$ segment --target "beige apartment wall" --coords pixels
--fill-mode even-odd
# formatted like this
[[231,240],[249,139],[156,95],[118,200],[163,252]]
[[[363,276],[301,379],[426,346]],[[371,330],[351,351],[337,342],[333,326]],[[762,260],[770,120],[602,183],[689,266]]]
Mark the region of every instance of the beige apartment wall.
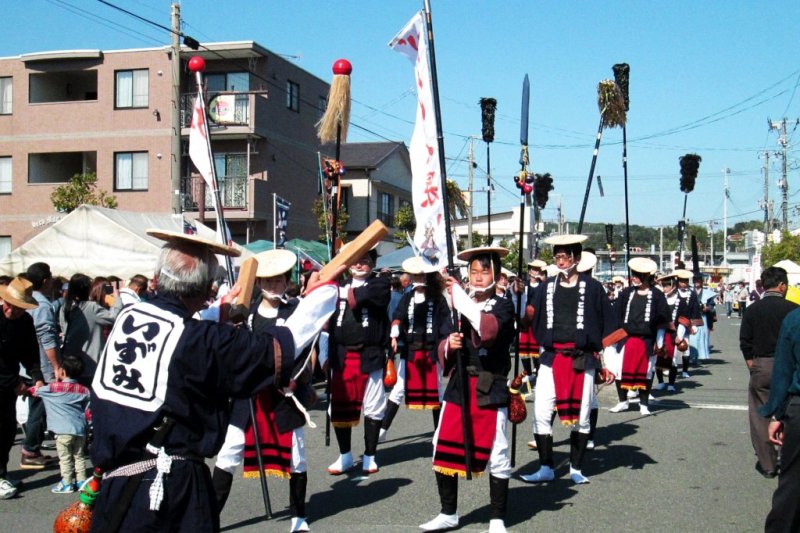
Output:
[[[170,192],[170,121],[171,97],[169,56],[162,50],[104,53],[101,59],[72,61],[65,59],[24,63],[20,58],[0,58],[0,76],[13,76],[13,114],[0,116],[0,156],[11,156],[13,177],[11,194],[0,195],[0,235],[11,235],[14,248],[44,229],[56,215],[49,196],[59,184],[28,184],[28,154],[59,152],[96,152],[98,188],[116,195],[120,209],[151,212],[169,212],[171,207]],[[97,100],[29,104],[29,74],[86,68],[97,71]],[[147,151],[149,182],[147,191],[114,191],[114,153]],[[115,110],[115,72],[119,70],[148,68],[149,95],[147,108]]]

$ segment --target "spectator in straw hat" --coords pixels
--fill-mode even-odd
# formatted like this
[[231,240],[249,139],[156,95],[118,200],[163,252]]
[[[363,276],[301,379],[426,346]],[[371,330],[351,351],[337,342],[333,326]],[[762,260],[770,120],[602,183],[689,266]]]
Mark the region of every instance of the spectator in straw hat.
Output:
[[6,285],[0,285],[0,301],[2,301],[2,313],[0,313],[0,499],[14,498],[19,488],[7,478],[7,467],[10,451],[13,446],[17,430],[16,415],[16,398],[25,388],[19,376],[20,363],[37,386],[44,386],[44,380],[40,369],[39,346],[33,319],[26,311],[38,308],[38,303],[33,296],[33,287],[30,281],[20,278],[14,278]]

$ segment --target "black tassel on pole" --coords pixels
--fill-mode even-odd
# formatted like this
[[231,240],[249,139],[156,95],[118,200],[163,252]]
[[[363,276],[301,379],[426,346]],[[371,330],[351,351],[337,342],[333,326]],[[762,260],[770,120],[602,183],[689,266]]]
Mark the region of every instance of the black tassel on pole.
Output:
[[480,101],[482,120],[482,139],[486,142],[487,160],[487,244],[491,246],[491,198],[492,186],[490,156],[490,144],[494,139],[494,121],[497,102],[495,98],[481,98]]

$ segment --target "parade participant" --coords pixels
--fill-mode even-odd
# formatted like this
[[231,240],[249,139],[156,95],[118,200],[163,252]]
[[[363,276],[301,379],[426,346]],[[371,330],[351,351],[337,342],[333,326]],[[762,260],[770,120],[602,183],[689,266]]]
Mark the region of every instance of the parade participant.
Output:
[[442,371],[437,352],[440,341],[448,336],[452,329],[451,313],[443,294],[441,279],[435,267],[420,257],[413,257],[403,261],[402,269],[411,276],[413,292],[404,294],[392,318],[390,337],[392,354],[400,352],[400,359],[397,372],[398,379],[389,396],[379,436],[379,442],[383,442],[403,399],[409,409],[423,409],[432,410],[435,430],[437,425],[441,407],[441,377]]
[[10,451],[14,444],[17,429],[16,412],[17,397],[25,388],[20,376],[20,364],[24,367],[37,387],[45,384],[40,368],[39,345],[33,318],[27,311],[37,308],[39,304],[33,295],[33,286],[30,281],[19,277],[13,279],[6,285],[0,285],[0,302],[2,309],[0,313],[0,499],[11,499],[18,493],[18,485],[7,478],[7,469]]
[[694,292],[698,300],[702,322],[701,324],[696,325],[689,339],[690,349],[690,363],[696,364],[698,360],[706,360],[710,358],[710,331],[713,326],[713,318],[715,314],[715,300],[716,294],[712,290],[705,288],[702,274],[697,273],[693,276]]
[[[683,377],[688,377],[689,353],[688,337],[698,324],[702,324],[700,316],[700,310],[696,295],[689,287],[689,281],[693,275],[689,270],[679,269],[666,276],[659,278],[663,286],[666,299],[671,312],[671,320],[667,330],[663,349],[656,359],[656,375],[658,382],[654,390],[663,390],[666,386],[668,392],[672,393],[676,392],[675,386],[678,361],[680,356],[683,372]],[[663,374],[664,370],[668,372],[668,385],[664,385]]]
[[363,474],[377,473],[379,469],[375,456],[383,417],[386,409],[386,400],[383,378],[388,342],[389,324],[387,309],[390,299],[390,281],[388,277],[375,275],[373,271],[378,253],[372,248],[360,258],[350,268],[351,279],[340,282],[338,306],[328,326],[330,336],[328,341],[329,353],[320,352],[320,364],[329,363],[331,380],[330,415],[340,453],[338,459],[328,467],[327,471],[333,475],[340,475],[354,467],[351,446],[352,428],[358,424],[363,410],[365,450],[362,461]]
[[625,278],[622,276],[616,275],[612,277],[613,286],[613,290],[612,295],[610,299],[612,303],[615,303],[623,289],[625,288]]
[[506,429],[510,397],[507,382],[511,364],[508,353],[515,333],[514,322],[515,311],[511,301],[496,295],[495,286],[500,273],[500,259],[509,253],[503,247],[482,247],[465,250],[458,254],[458,258],[468,262],[469,295],[454,278],[448,276],[447,285],[454,309],[461,315],[459,331],[451,333],[439,346],[439,352],[446,362],[445,369],[452,369],[454,364],[460,364],[456,357],[465,357],[468,384],[467,395],[470,404],[464,407],[461,385],[451,376],[445,391],[441,418],[433,439],[434,447],[433,464],[442,511],[436,517],[420,526],[424,532],[457,527],[458,476],[466,477],[465,441],[463,432],[462,409],[469,409],[469,434],[472,446],[471,471],[476,474],[488,469],[490,480],[490,533],[506,532],[504,521],[506,513],[509,480],[511,467]]
[[535,293],[538,288],[543,286],[542,282],[546,279],[546,262],[538,259],[528,262],[528,272],[529,278],[527,288],[521,279],[514,284],[513,301],[516,310],[516,301],[521,293],[523,302],[521,307],[524,311],[520,324],[519,354],[524,370],[530,374],[534,373],[538,368],[539,345],[533,332],[531,319],[533,312],[532,304],[535,299]]
[[[515,309],[517,309],[517,298],[522,297],[521,308],[524,310],[520,318],[519,333],[519,355],[524,371],[528,373],[528,387],[538,371],[539,365],[539,344],[535,337],[532,324],[533,306],[536,291],[544,286],[542,282],[547,278],[546,269],[548,265],[544,260],[536,259],[528,263],[528,272],[529,278],[527,286],[524,286],[523,280],[517,280],[513,287],[512,300]],[[535,440],[530,440],[527,444],[529,449],[535,450],[537,445]]]
[[[534,408],[534,435],[539,453],[540,467],[537,472],[520,476],[525,482],[545,482],[555,479],[553,452],[552,415],[554,407],[562,423],[571,427],[570,442],[570,479],[577,484],[589,483],[589,479],[582,474],[581,465],[589,439],[591,407],[595,390],[595,374],[599,371],[604,382],[614,378],[602,366],[602,362],[595,354],[603,349],[603,339],[617,328],[612,309],[602,285],[585,272],[580,272],[578,266],[582,259],[582,243],[587,236],[566,234],[546,238],[545,243],[553,245],[553,255],[559,274],[548,279],[534,302],[534,329],[542,347]],[[583,264],[586,271],[594,266],[589,260]]]
[[788,286],[788,276],[785,269],[773,266],[767,268],[761,273],[760,280],[767,289],[762,297],[746,308],[740,328],[740,347],[749,371],[748,404],[751,442],[757,457],[756,469],[767,478],[776,477],[778,469],[778,455],[768,436],[768,421],[762,417],[757,412],[768,400],[773,369],[773,357],[778,336],[783,319],[798,306],[785,298]]
[[654,260],[637,256],[628,262],[631,273],[632,286],[623,290],[614,306],[618,322],[627,336],[616,345],[622,356],[621,374],[616,383],[619,401],[610,411],[616,413],[628,409],[629,405],[625,391],[638,391],[640,403],[640,415],[650,415],[648,406],[655,361],[655,349],[662,349],[664,345],[665,328],[671,317],[664,293],[653,288],[653,275],[658,268]]
[[[96,501],[91,531],[219,531],[219,517],[210,474],[204,460],[217,454],[222,444],[229,417],[229,398],[246,398],[276,382],[285,387],[291,379],[297,355],[310,343],[335,309],[336,284],[319,282],[318,275],[312,277],[306,297],[298,306],[296,314],[283,325],[259,334],[223,323],[195,320],[190,317],[207,302],[217,264],[215,254],[238,256],[238,250],[193,235],[150,229],[147,234],[165,241],[155,268],[156,297],[124,309],[116,321],[98,365],[93,384],[91,402],[94,422],[93,465],[106,471],[101,492]],[[223,319],[230,302],[242,289],[238,286],[233,287],[220,311]]]
[[[219,509],[223,508],[230,493],[235,470],[244,462],[244,477],[256,477],[260,474],[254,436],[259,435],[265,475],[289,479],[290,532],[309,531],[305,507],[307,480],[307,468],[304,427],[307,422],[307,408],[313,404],[315,394],[308,379],[294,379],[290,386],[292,394],[288,395],[274,384],[258,392],[255,402],[257,433],[253,430],[249,399],[237,399],[233,404],[225,441],[217,457],[212,479]],[[297,263],[297,256],[289,250],[273,249],[255,255],[258,266],[255,274],[260,295],[253,304],[247,322],[248,328],[255,333],[264,334],[276,326],[284,326],[299,304],[299,300],[285,297],[293,269]],[[310,346],[300,354],[300,359],[306,359]],[[306,371],[310,374],[311,364]]]
[[769,442],[781,447],[781,465],[778,484],[772,499],[772,507],[766,519],[765,533],[792,532],[800,531],[800,507],[797,503],[800,498],[800,424],[800,309],[796,309],[784,317],[778,336],[775,348],[770,390],[767,404],[759,409],[759,414],[764,417],[771,417],[768,427]]

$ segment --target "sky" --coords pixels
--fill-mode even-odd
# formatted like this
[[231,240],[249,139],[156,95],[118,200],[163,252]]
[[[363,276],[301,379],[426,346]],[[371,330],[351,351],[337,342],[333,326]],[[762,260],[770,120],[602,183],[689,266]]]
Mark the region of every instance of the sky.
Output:
[[[555,221],[559,203],[567,220],[579,219],[599,122],[597,83],[612,76],[614,63],[630,64],[630,109],[627,116],[628,186],[631,223],[653,227],[675,225],[681,217],[684,197],[679,188],[679,157],[692,152],[703,157],[696,186],[686,202],[689,222],[723,228],[723,169],[729,169],[728,227],[743,220],[763,220],[764,153],[769,153],[769,196],[777,219],[781,214],[779,131],[768,126],[787,118],[788,199],[790,227],[800,224],[800,178],[797,161],[800,130],[794,130],[800,114],[800,40],[797,36],[800,2],[793,0],[762,2],[738,0],[670,1],[522,1],[430,0],[448,175],[467,190],[469,138],[475,138],[475,189],[486,189],[487,145],[481,139],[480,97],[498,99],[494,141],[488,146],[495,189],[490,205],[494,214],[519,205],[520,198],[512,178],[519,170],[521,85],[526,73],[531,81],[529,140],[532,172],[552,174],[555,187],[542,217]],[[252,40],[330,82],[332,63],[342,57],[352,62],[352,112],[348,142],[410,141],[416,104],[412,64],[386,44],[422,6],[422,0],[188,0],[180,1],[184,32],[202,43]],[[63,49],[119,49],[156,47],[170,43],[170,34],[96,0],[32,0],[6,3],[0,40],[0,57]],[[623,224],[625,219],[621,128],[604,130],[585,221]],[[170,0],[107,0],[113,4],[165,26],[170,26]],[[487,213],[486,192],[475,195],[474,215]],[[596,176],[601,176],[605,196],[600,197]],[[317,147],[309,147],[311,161]]]

